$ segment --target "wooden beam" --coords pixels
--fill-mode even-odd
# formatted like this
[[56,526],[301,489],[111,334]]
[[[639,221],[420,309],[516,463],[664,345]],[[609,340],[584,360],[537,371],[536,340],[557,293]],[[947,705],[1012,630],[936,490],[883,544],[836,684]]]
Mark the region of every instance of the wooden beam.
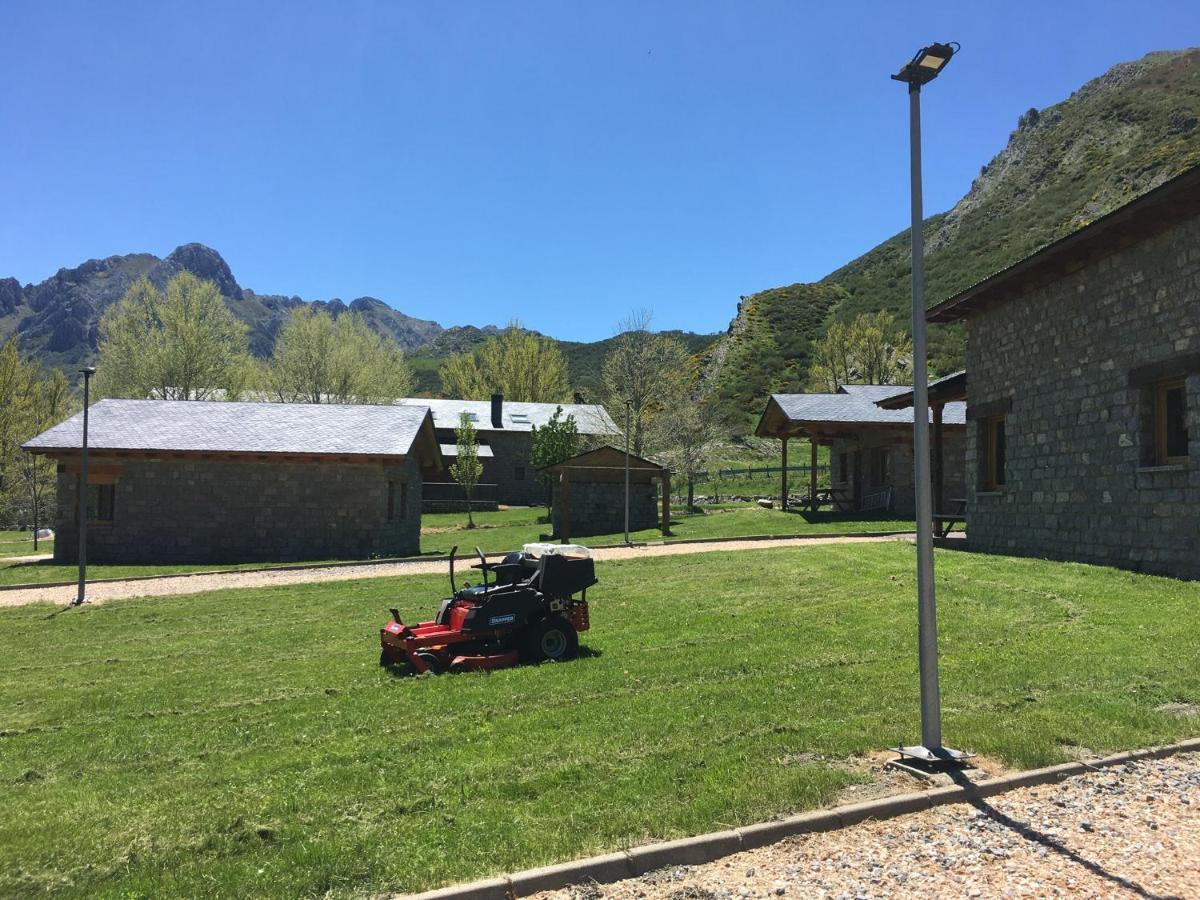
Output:
[[933,489],[934,493],[933,502],[934,513],[945,510],[944,496],[943,471],[944,454],[943,449],[944,432],[943,423],[943,404],[937,404],[932,407],[933,425],[933,441],[934,457],[933,462],[934,478]]
[[810,442],[810,491],[809,496],[812,503],[812,508],[816,510],[817,479],[818,446],[816,442]]
[[662,478],[662,499],[661,503],[662,507],[661,512],[662,519],[661,526],[661,531],[662,535],[667,536],[671,535],[670,528],[670,476],[669,471],[664,471]]
[[786,511],[788,507],[788,438],[784,436],[781,440],[782,449],[781,458],[782,469],[781,474],[781,508]]

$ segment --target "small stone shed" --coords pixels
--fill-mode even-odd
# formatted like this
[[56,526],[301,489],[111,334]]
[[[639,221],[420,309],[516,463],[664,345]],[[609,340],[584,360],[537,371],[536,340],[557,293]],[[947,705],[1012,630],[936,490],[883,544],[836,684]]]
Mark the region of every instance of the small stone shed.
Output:
[[[607,444],[543,469],[551,478],[554,496],[552,511],[553,533],[565,543],[575,537],[623,532],[624,528],[626,453]],[[629,460],[630,502],[630,531],[640,531],[658,526],[664,535],[670,534],[670,474],[667,468],[657,463],[631,454]]]
[[983,551],[1097,563],[1186,578],[1200,578],[1200,165],[935,306],[926,314],[930,322],[963,322],[967,339],[967,398],[968,546]]
[[[157,563],[292,560],[408,555],[419,552],[422,480],[443,466],[430,411],[423,407],[140,400],[101,400],[89,410],[88,559],[98,563]],[[26,443],[26,449],[58,460],[55,561],[77,562],[77,507],[81,472],[82,412]]]
[[[811,448],[809,500],[817,493],[817,446],[829,445],[831,461],[830,482],[840,508],[846,510],[890,509],[900,515],[915,516],[915,493],[913,483],[913,410],[884,408],[881,403],[912,389],[895,385],[845,385],[835,393],[772,394],[756,428],[755,435],[780,439],[782,464],[781,494],[787,496],[788,441],[793,438],[808,439]],[[931,450],[935,484],[934,499],[935,513],[945,509],[949,500],[963,496],[965,404],[959,401],[936,406],[932,415],[934,434]]]

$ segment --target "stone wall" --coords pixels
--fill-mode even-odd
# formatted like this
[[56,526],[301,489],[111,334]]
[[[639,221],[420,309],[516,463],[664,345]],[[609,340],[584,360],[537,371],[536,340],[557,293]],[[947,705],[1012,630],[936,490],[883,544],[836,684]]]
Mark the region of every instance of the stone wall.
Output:
[[[358,463],[286,463],[167,459],[159,461],[91,459],[94,466],[119,465],[112,523],[88,523],[89,562],[103,563],[142,563],[283,561],[413,555],[420,551],[421,477],[412,457],[398,466]],[[58,479],[55,560],[64,563],[78,562],[75,510],[78,474],[61,470]],[[394,482],[394,518],[388,519],[389,481]]]
[[[624,481],[593,482],[572,481],[569,487],[570,519],[570,539],[591,535],[620,533],[624,531]],[[659,527],[661,523],[661,509],[657,485],[632,483],[630,487],[630,531],[637,531]],[[553,534],[560,536],[560,504],[555,502],[552,512]]]
[[[493,457],[481,459],[483,470],[480,484],[493,484],[497,486],[496,499],[500,504],[533,506],[545,503],[548,489],[544,483],[537,478],[537,474],[529,460],[531,449],[531,433],[527,431],[481,431],[477,434],[481,444],[485,443],[492,449]],[[454,429],[437,429],[439,443],[456,444]],[[448,468],[453,458],[447,458],[447,471],[437,477],[439,481],[453,482]]]
[[1168,467],[1153,466],[1151,392],[1130,382],[1130,370],[1200,351],[1200,220],[1193,219],[1025,295],[996,305],[968,320],[969,416],[1012,403],[1006,415],[1006,486],[992,493],[979,489],[981,423],[969,422],[966,462],[973,481],[968,496],[968,543],[979,550],[1106,564],[1190,578],[1200,577],[1200,376],[1193,370],[1185,382],[1189,449],[1187,464]]
[[[831,448],[831,481],[834,488],[844,489],[849,497],[853,497],[853,468],[855,464],[854,451],[861,451],[861,494],[865,496],[892,487],[892,509],[899,517],[915,517],[914,460],[910,426],[901,435],[896,428],[862,429],[858,439],[835,441]],[[948,427],[944,429],[943,468],[943,499],[934,498],[934,513],[952,512],[952,500],[965,498],[965,435],[962,427]],[[891,457],[890,471],[880,478],[871,456],[880,449],[889,449]],[[931,454],[931,479],[934,474]],[[932,424],[930,438],[932,444]]]

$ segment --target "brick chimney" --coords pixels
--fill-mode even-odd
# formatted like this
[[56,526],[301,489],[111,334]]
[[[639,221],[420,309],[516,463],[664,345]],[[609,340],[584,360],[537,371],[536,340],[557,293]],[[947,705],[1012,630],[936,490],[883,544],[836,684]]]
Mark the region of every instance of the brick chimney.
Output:
[[493,428],[503,428],[503,394],[499,393],[494,393],[491,397],[491,420]]

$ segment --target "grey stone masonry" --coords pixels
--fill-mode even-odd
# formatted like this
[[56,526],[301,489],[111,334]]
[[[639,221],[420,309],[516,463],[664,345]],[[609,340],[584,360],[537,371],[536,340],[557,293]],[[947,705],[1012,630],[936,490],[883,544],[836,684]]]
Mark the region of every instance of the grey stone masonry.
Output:
[[[571,538],[593,535],[622,533],[624,529],[624,483],[617,481],[572,482],[569,487],[570,525]],[[631,483],[630,488],[630,531],[637,531],[654,528],[660,525],[660,510],[657,485],[645,483]],[[560,504],[555,502],[552,513],[553,533],[560,536]]]
[[[494,454],[490,457],[481,457],[482,469],[480,484],[496,484],[495,500],[502,504],[534,506],[545,503],[549,490],[546,484],[539,479],[530,459],[532,440],[530,431],[508,431],[491,430],[478,432],[479,443],[488,445]],[[457,442],[454,429],[436,429],[439,442],[450,444]],[[448,482],[453,481],[448,470],[439,476],[439,481]]]
[[[92,471],[116,471],[111,522],[90,522],[88,529],[89,561],[97,563],[136,563],[290,561],[412,555],[420,550],[421,478],[415,458],[410,456],[394,464],[343,462],[220,461],[195,458],[167,458],[159,460],[91,458]],[[55,553],[56,562],[77,562],[76,498],[78,474],[59,466]]]
[[[983,425],[976,419],[968,422],[966,462],[970,480],[968,495],[968,541],[971,547],[994,552],[1090,562],[1188,578],[1200,578],[1200,374],[1187,358],[1200,352],[1200,219],[1194,217],[1043,286],[968,316],[969,416],[1004,409],[1006,442],[1005,486],[984,492],[979,474]],[[1176,359],[1186,375],[1185,413],[1189,440],[1186,462],[1171,466],[1154,465],[1154,391],[1130,374],[1151,365],[1168,375]]]

